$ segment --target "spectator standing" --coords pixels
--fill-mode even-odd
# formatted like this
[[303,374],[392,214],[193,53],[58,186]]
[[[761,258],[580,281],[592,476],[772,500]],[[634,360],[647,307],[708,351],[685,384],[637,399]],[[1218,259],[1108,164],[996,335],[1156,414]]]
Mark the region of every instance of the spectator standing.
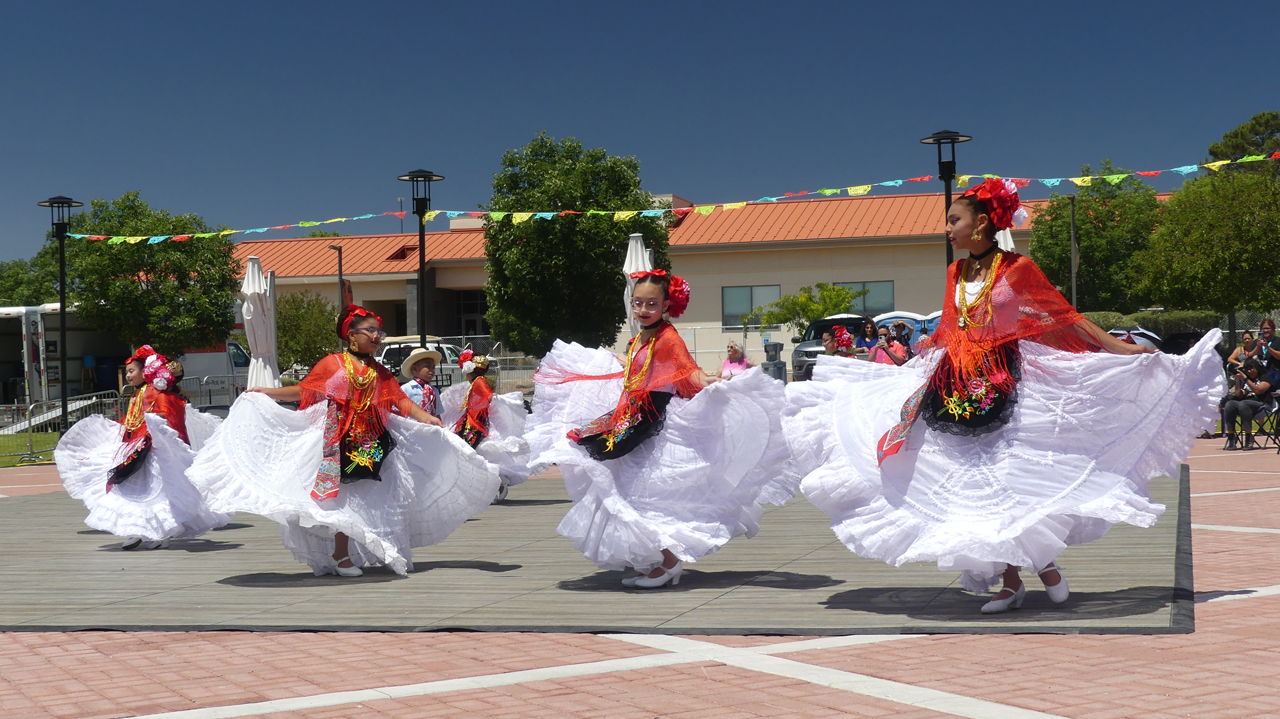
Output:
[[877,329],[874,321],[864,321],[860,334],[856,341],[855,346],[853,351],[854,355],[869,359],[869,352],[878,344]]
[[907,360],[906,353],[902,345],[890,337],[890,331],[888,327],[879,327],[877,345],[870,350],[869,359],[874,362],[885,364],[903,365]]
[[1262,361],[1266,370],[1280,370],[1280,338],[1276,338],[1276,328],[1275,321],[1268,317],[1263,319],[1260,325],[1260,337],[1248,355],[1252,357],[1256,357]]

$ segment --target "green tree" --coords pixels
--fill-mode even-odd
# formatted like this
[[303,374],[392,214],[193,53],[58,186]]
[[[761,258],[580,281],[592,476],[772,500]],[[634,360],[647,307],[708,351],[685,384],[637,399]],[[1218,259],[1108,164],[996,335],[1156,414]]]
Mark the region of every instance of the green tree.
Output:
[[308,238],[316,238],[339,237],[351,236],[335,231],[331,232],[320,230],[313,230],[305,236]]
[[[67,238],[68,303],[76,305],[76,315],[92,327],[113,333],[130,345],[152,344],[160,352],[176,355],[187,350],[211,346],[226,341],[234,325],[233,305],[242,267],[233,254],[233,244],[224,236],[217,235],[153,244],[143,241],[114,244],[82,238]],[[188,235],[219,232],[196,214],[171,215],[168,211],[151,208],[134,190],[115,200],[93,200],[88,211],[70,216],[70,234],[127,236]]]
[[58,301],[57,283],[58,277],[57,267],[56,246],[45,245],[31,260],[19,259],[0,263],[0,306],[33,306]]
[[[1126,170],[1115,168],[1105,159],[1096,173],[1086,164],[1080,174],[1096,178],[1091,185],[1080,187],[1076,193],[1076,234],[1080,260],[1077,272],[1077,309],[1081,311],[1111,311],[1129,313],[1149,304],[1149,297],[1134,289],[1134,255],[1147,247],[1157,222],[1159,206],[1154,189],[1133,174],[1115,184],[1096,176],[1125,174]],[[1034,212],[1030,256],[1055,286],[1061,287],[1069,299],[1071,281],[1070,196],[1054,193],[1046,204]]]
[[1141,290],[1167,307],[1185,309],[1210,309],[1221,314],[1247,309],[1267,311],[1280,307],[1280,284],[1275,278],[1276,257],[1280,257],[1280,184],[1270,174],[1217,172],[1189,181],[1161,207],[1159,227],[1148,248],[1135,258]]
[[279,366],[282,371],[296,365],[311,366],[326,355],[341,350],[341,341],[336,335],[335,326],[338,309],[336,305],[317,293],[307,290],[280,295],[276,303],[277,347]]
[[813,321],[836,314],[849,313],[855,300],[867,294],[869,290],[853,290],[824,283],[816,283],[817,293],[815,297],[812,287],[803,287],[794,295],[784,295],[778,300],[766,306],[756,308],[751,315],[744,318],[744,333],[748,322],[764,326],[779,325],[787,326],[796,335],[802,335]]
[[[1213,160],[1226,160],[1235,161],[1247,156],[1270,155],[1280,150],[1280,111],[1267,111],[1256,114],[1249,120],[1223,135],[1222,141],[1209,146],[1208,153]],[[1280,163],[1270,162],[1258,162],[1229,167],[1233,171],[1256,171],[1274,175],[1280,175]]]
[[589,211],[653,210],[653,197],[641,187],[638,161],[632,156],[609,156],[603,148],[587,149],[571,137],[559,141],[540,132],[527,146],[503,153],[501,170],[496,174],[488,210],[501,212],[571,211],[587,213],[514,223],[510,217],[485,223],[488,321],[492,335],[512,349],[539,356],[545,354],[557,338],[593,346],[613,344],[626,317],[622,300],[626,282],[621,272],[630,233],[640,233],[653,254],[655,267],[668,268],[666,224],[659,218],[634,217],[621,222]]

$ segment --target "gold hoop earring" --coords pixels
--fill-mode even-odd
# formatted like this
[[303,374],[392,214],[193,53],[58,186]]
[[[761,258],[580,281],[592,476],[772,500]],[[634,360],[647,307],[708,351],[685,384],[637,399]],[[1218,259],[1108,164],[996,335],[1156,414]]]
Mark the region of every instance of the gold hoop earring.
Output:
[[971,237],[972,242],[977,243],[981,242],[986,238],[979,231],[975,230]]

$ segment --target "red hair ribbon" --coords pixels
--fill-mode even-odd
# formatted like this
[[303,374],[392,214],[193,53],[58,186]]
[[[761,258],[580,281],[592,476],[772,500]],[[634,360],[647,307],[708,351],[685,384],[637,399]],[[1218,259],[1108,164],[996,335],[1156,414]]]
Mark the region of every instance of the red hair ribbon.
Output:
[[151,356],[157,354],[153,348],[149,345],[144,344],[126,361],[126,365],[132,362],[137,361],[144,364],[145,368],[146,359]]
[[665,277],[669,273],[664,269],[655,269],[657,270],[643,271],[639,271],[630,273],[630,279],[640,279],[647,276]]
[[362,307],[352,304],[347,307],[342,314],[339,335],[340,339],[346,339],[353,321],[358,318],[368,317],[372,317],[376,319],[381,327],[382,321],[380,317],[374,313]]

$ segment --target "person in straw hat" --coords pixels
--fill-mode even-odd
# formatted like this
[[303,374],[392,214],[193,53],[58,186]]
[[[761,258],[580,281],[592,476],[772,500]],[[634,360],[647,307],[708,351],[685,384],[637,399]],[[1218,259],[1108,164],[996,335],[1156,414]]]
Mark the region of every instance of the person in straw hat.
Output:
[[431,383],[435,375],[436,367],[443,357],[438,351],[419,347],[414,349],[401,365],[400,374],[407,381],[401,385],[402,389],[409,398],[430,415],[440,418],[439,392]]

